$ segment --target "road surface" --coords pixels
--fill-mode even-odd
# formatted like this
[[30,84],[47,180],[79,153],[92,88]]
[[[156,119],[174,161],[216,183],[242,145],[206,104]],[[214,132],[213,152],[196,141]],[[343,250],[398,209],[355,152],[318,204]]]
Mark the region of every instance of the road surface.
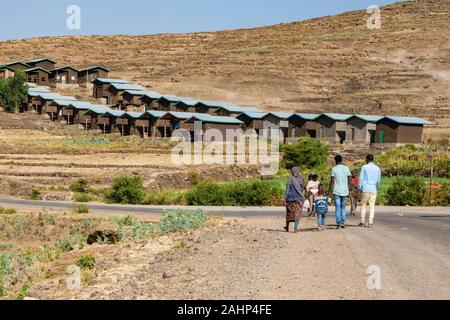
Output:
[[[344,230],[335,230],[332,212],[328,218],[328,229],[323,232],[316,232],[314,218],[302,218],[300,234],[288,234],[282,231],[284,208],[206,208],[207,211],[235,218],[239,226],[248,229],[224,230],[192,243],[192,253],[175,257],[143,266],[127,266],[128,259],[117,265],[120,282],[108,287],[108,292],[94,285],[75,298],[202,299],[450,299],[450,210],[446,208],[378,208],[375,227],[371,229],[358,227],[358,218],[348,218],[348,227]],[[92,211],[106,214],[127,213],[145,214],[157,216],[163,211],[164,207],[122,206],[113,206],[98,204],[89,204]],[[0,198],[0,206],[22,208],[45,208],[68,209],[73,204],[60,202],[34,202]],[[380,271],[380,290],[375,290],[367,288],[368,268],[374,267]],[[158,272],[165,271],[175,273],[173,280],[162,279]],[[63,298],[60,296],[46,296],[43,298]],[[145,253],[137,253],[138,260]]]

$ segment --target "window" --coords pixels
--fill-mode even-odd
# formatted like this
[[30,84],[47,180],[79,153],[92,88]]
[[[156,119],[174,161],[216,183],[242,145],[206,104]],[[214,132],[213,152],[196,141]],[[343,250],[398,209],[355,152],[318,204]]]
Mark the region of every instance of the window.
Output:
[[45,77],[41,77],[41,82],[46,82],[46,78]]
[[74,81],[75,81],[75,76],[71,76],[71,80]]

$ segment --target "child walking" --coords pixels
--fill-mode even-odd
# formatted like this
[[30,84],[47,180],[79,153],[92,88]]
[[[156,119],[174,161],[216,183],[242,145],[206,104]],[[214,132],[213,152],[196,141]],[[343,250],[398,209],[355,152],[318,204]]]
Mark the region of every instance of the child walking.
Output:
[[314,202],[315,204],[315,212],[317,216],[318,222],[318,231],[322,231],[326,229],[326,217],[328,213],[328,207],[331,202],[331,200],[327,195],[322,185],[319,185],[319,190]]

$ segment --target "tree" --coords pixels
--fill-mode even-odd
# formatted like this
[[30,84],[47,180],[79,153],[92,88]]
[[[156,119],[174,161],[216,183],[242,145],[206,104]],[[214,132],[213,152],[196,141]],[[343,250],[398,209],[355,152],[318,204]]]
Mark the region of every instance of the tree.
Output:
[[19,109],[19,105],[27,100],[28,89],[28,85],[26,83],[26,77],[25,73],[21,71],[17,71],[13,77],[4,79],[0,81],[0,103],[4,108],[5,112],[17,113]]
[[316,168],[323,166],[327,161],[329,149],[327,144],[319,140],[308,137],[303,137],[297,144],[289,145],[283,145],[280,150],[285,154],[282,163],[285,168],[290,169],[296,166],[304,168]]

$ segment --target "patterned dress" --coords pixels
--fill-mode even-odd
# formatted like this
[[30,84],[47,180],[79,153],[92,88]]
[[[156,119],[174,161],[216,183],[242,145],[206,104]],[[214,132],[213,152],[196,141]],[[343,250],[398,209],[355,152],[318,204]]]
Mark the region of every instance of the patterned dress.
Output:
[[299,222],[302,213],[304,200],[303,195],[300,195],[294,187],[290,184],[288,184],[285,197],[286,205],[286,221],[289,222]]

